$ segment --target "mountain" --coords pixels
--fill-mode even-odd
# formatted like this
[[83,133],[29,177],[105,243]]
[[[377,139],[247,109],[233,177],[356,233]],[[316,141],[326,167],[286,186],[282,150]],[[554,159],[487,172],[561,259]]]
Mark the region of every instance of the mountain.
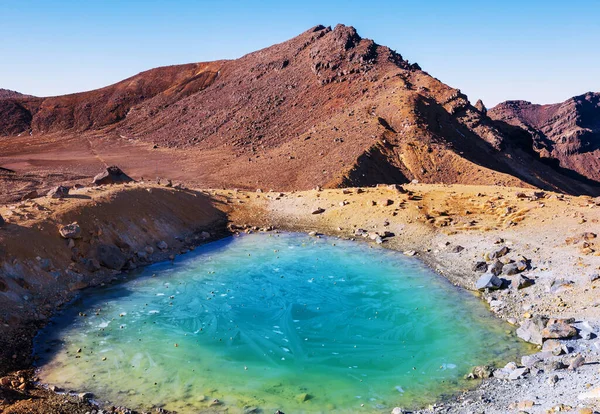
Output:
[[521,128],[529,132],[533,139],[534,148],[542,158],[559,161],[561,167],[575,171],[591,180],[600,181],[600,93],[589,92],[582,95],[571,98],[562,103],[545,105],[539,105],[524,101],[510,101],[504,102],[489,110],[488,115],[492,118]]
[[534,139],[524,128],[489,118],[481,101],[474,106],[460,90],[449,87],[391,49],[359,36],[354,28],[338,24],[335,28],[317,26],[290,40],[236,59],[159,68],[146,71],[116,84],[97,90],[64,96],[43,98],[27,97],[0,101],[0,165],[17,170],[52,172],[59,167],[61,174],[90,174],[99,164],[118,163],[130,176],[167,176],[202,186],[276,189],[283,190],[409,182],[480,184],[536,187],[578,194],[599,194],[599,184],[573,171],[545,162],[539,152],[533,151]]
[[15,91],[0,88],[0,99],[18,98],[29,97],[28,95],[25,95]]

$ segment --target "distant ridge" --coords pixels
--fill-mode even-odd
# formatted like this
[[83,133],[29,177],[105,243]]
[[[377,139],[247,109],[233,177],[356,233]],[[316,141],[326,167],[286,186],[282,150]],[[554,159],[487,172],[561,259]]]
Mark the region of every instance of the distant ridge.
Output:
[[588,92],[557,104],[539,105],[524,101],[506,101],[489,110],[489,117],[519,127],[529,132],[533,138],[533,147],[543,158],[558,161],[562,167],[575,171],[588,178],[600,182],[600,93]]

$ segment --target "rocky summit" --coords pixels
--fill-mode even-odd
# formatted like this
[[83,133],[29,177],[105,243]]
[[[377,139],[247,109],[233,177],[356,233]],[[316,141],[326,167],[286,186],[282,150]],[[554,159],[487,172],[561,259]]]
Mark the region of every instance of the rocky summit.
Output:
[[[543,139],[531,128],[497,116],[499,109],[490,110],[490,116],[481,100],[473,106],[465,94],[445,84],[389,48],[359,36],[355,28],[339,24],[335,28],[316,26],[288,41],[249,54],[238,59],[164,67],[147,71],[113,85],[85,93],[45,98],[0,93],[0,165],[19,167],[16,175],[10,176],[11,188],[5,192],[20,198],[29,190],[32,182],[73,181],[88,177],[107,164],[117,164],[134,177],[169,175],[176,168],[177,178],[196,185],[285,190],[411,182],[473,184],[535,187],[575,194],[600,194],[599,176],[582,173],[587,167],[565,162],[560,147],[592,151],[593,144],[584,144],[594,134],[590,121],[583,122],[571,140],[580,140],[582,145],[558,143],[544,152],[539,150]],[[573,100],[569,107],[579,107],[587,114],[599,99],[593,94]],[[63,160],[59,167],[36,160],[43,152]]]

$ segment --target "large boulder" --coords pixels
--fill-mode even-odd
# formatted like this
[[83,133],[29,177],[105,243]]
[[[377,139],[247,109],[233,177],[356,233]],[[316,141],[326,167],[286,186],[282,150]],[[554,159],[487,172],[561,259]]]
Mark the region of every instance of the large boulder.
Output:
[[538,345],[542,345],[544,338],[542,332],[546,326],[548,322],[548,318],[538,315],[534,315],[531,319],[525,320],[517,330],[516,332],[517,336],[525,341]]
[[69,195],[69,192],[70,188],[66,186],[57,186],[49,191],[47,194],[48,197],[53,198],[63,198]]
[[93,178],[92,184],[97,185],[117,184],[121,184],[134,181],[134,180],[123,172],[119,167],[115,166],[108,166],[106,170],[100,173]]
[[101,265],[110,269],[116,270],[120,270],[124,267],[127,262],[127,258],[121,251],[117,246],[111,245],[102,244],[97,247],[96,252],[98,260]]
[[577,329],[568,323],[564,320],[558,319],[550,319],[547,324],[542,333],[544,339],[562,339],[576,337],[578,333]]

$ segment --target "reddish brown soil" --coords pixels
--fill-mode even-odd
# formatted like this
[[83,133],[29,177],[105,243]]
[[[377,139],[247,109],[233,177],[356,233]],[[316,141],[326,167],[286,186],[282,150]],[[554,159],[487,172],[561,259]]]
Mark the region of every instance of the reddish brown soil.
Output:
[[2,186],[3,201],[17,198],[36,185],[45,188],[64,180],[70,182],[91,177],[108,164],[117,164],[133,178],[163,176],[201,187],[257,188],[283,190],[406,182],[416,179],[422,182],[525,186],[533,186],[577,194],[597,194],[600,186],[575,174],[570,176],[539,161],[539,154],[531,149],[531,136],[515,134],[509,125],[495,122],[470,104],[466,96],[429,75],[388,48],[359,37],[354,28],[339,25],[334,29],[317,26],[286,42],[250,54],[236,60],[193,64],[153,69],[106,88],[78,94],[47,98],[21,97],[0,100],[0,154],[0,166],[17,171]]

